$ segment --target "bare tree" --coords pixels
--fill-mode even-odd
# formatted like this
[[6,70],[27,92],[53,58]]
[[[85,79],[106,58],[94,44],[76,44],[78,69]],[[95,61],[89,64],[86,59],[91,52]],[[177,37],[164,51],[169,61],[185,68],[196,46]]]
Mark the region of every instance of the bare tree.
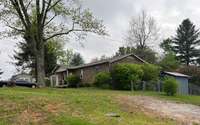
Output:
[[128,46],[132,46],[137,47],[141,49],[145,49],[148,45],[148,42],[152,42],[156,40],[157,40],[159,34],[159,30],[157,26],[156,22],[154,18],[150,16],[143,10],[138,16],[132,18],[129,25],[129,29],[126,38],[127,44]]
[[68,36],[73,34],[80,38],[86,35],[87,31],[101,35],[105,35],[105,28],[101,20],[96,19],[88,9],[84,9],[79,5],[75,4],[77,0],[0,0],[0,19],[7,27],[5,33],[11,36],[15,35],[19,35],[31,45],[35,57],[36,71],[36,79],[40,86],[44,86],[45,84],[44,77],[45,79],[44,62],[44,45],[51,39],[58,37],[64,36]]

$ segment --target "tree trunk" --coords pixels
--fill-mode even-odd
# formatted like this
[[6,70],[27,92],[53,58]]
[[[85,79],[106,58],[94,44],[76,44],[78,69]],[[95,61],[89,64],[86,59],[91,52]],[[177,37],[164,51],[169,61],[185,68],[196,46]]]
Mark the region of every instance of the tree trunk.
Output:
[[41,41],[40,47],[37,48],[36,61],[37,63],[36,64],[37,68],[36,66],[37,69],[36,74],[37,72],[36,80],[37,78],[37,82],[40,88],[41,87],[45,87],[45,75],[44,60],[44,45]]

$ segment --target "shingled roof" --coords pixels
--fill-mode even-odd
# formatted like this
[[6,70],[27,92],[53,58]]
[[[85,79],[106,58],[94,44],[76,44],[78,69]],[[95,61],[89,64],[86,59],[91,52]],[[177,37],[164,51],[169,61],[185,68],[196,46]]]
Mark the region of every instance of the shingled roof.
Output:
[[106,63],[113,63],[120,60],[125,58],[129,56],[132,56],[140,61],[144,63],[148,63],[142,59],[134,54],[128,54],[126,55],[115,57],[112,58],[99,61],[85,64],[78,66],[70,66],[72,67],[63,66],[63,65],[54,72],[58,72],[56,73],[61,72],[62,72],[68,69],[72,69],[70,70],[77,69],[87,67],[93,66]]

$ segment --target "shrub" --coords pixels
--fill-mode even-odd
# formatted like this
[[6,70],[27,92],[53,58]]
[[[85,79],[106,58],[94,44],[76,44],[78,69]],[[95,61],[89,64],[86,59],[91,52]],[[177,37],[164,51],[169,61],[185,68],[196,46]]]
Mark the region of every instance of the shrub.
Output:
[[106,88],[110,88],[111,80],[111,78],[110,73],[105,72],[101,72],[97,74],[96,73],[95,79],[95,83],[93,84],[97,87],[104,88],[105,89]]
[[131,88],[131,81],[135,82],[134,83],[134,84],[138,82],[139,80],[140,82],[143,75],[143,72],[140,65],[134,64],[119,64],[114,66],[111,72],[111,75],[113,80],[113,84],[112,84],[114,88],[115,89],[126,90],[130,90]]
[[174,78],[168,77],[166,79],[165,77],[163,84],[164,82],[163,86],[164,84],[164,91],[168,96],[172,96],[176,94],[177,93],[178,83],[177,82]]
[[81,80],[79,76],[75,75],[72,75],[68,76],[66,80],[69,87],[78,87],[78,85],[79,85]]
[[142,64],[142,69],[144,74],[143,75],[142,80],[145,81],[157,81],[159,79],[160,69],[159,67],[151,64],[144,64],[143,66]]

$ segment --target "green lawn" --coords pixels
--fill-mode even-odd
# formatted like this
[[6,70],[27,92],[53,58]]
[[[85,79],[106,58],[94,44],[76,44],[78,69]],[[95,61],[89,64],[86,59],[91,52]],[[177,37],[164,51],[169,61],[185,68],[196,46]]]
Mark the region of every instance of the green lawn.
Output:
[[[122,91],[100,90],[92,88],[78,89],[52,89],[48,88],[40,89],[18,88],[0,88],[0,125],[39,125],[37,124],[46,125],[176,125],[175,121],[167,119],[160,118],[153,116],[148,116],[143,113],[137,109],[133,110],[136,112],[131,113],[124,111],[122,107],[118,103],[115,98],[121,95],[140,95],[155,96],[159,98],[166,99],[174,100],[180,102],[192,103],[193,104],[200,105],[200,96],[185,96],[167,97],[161,94],[152,92],[130,92]],[[120,117],[114,118],[106,116],[106,113],[114,112],[120,114]]]

